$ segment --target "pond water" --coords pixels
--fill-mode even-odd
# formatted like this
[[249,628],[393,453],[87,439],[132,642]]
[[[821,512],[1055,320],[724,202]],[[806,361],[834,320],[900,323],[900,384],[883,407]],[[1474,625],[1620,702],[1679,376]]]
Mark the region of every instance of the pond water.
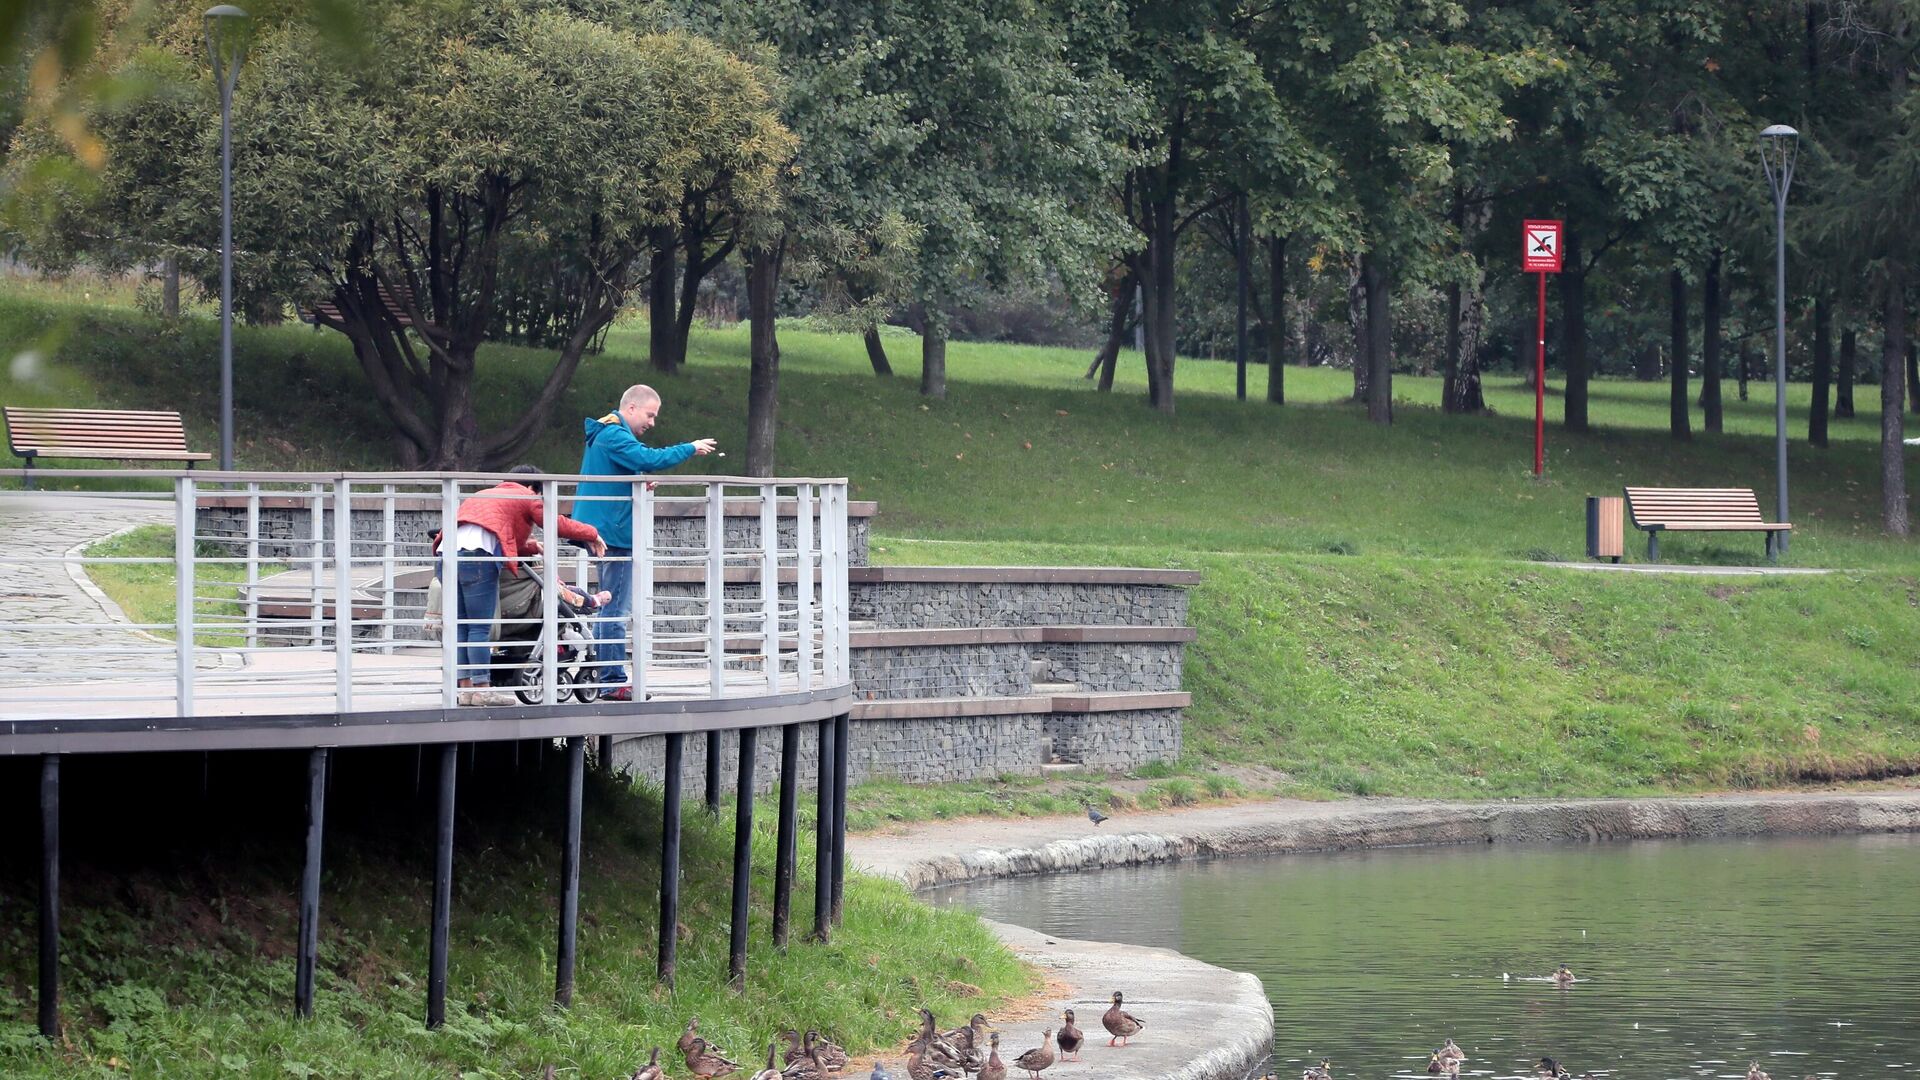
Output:
[[[1552,1056],[1573,1073],[1633,1080],[1704,1080],[1743,1077],[1751,1060],[1778,1080],[1812,1077],[1875,1080],[1920,1077],[1920,836],[1877,835],[1841,838],[1408,849],[1234,859],[980,883],[939,890],[929,898],[1060,936],[1163,946],[1262,978],[1276,1012],[1276,1073],[1289,1080],[1307,1063],[1330,1058],[1336,1080],[1424,1075],[1429,1052],[1451,1035],[1469,1055],[1463,1076],[1528,1077],[1540,1055]],[[1580,981],[1563,991],[1546,978],[1562,962]],[[1119,986],[1145,1007],[1153,988]]]

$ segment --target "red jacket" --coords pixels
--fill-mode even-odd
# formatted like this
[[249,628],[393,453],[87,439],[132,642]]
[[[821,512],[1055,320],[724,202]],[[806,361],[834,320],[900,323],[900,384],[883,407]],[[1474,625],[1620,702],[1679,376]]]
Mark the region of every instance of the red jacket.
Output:
[[[520,554],[535,555],[541,552],[540,545],[529,537],[534,525],[542,523],[543,509],[541,498],[524,485],[509,481],[468,497],[458,505],[456,523],[477,525],[491,531],[499,540],[506,567],[514,576],[520,574],[517,558]],[[599,539],[598,530],[563,515],[558,518],[558,532],[561,537],[585,544]]]

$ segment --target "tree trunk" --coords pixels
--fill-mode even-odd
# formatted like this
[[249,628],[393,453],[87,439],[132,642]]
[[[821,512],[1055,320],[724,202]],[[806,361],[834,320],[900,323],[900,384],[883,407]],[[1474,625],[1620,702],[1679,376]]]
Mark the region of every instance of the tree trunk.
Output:
[[162,314],[169,319],[178,318],[180,314],[180,276],[177,256],[169,255],[163,259],[162,278]]
[[697,237],[690,237],[684,267],[681,274],[680,295],[673,322],[673,336],[668,344],[673,353],[673,362],[676,369],[686,366],[691,327],[697,311],[699,287],[709,269],[704,260],[704,246]]
[[1857,331],[1849,326],[1841,335],[1839,372],[1833,414],[1834,418],[1850,418],[1855,415],[1854,388],[1857,366]]
[[1738,399],[1743,402],[1749,400],[1749,383],[1751,375],[1752,363],[1752,350],[1749,343],[1742,342],[1738,350]]
[[675,269],[676,239],[672,229],[664,226],[653,229],[648,287],[650,367],[658,373],[673,374],[679,369],[673,341],[676,324],[675,296],[676,278]]
[[1643,344],[1632,363],[1635,381],[1650,382],[1659,380],[1661,370],[1661,353],[1657,345],[1650,341]]
[[1363,259],[1363,277],[1365,282],[1368,356],[1367,412],[1370,422],[1385,424],[1392,423],[1391,320],[1389,275],[1379,256],[1370,252]]
[[1812,398],[1809,413],[1809,441],[1813,446],[1824,447],[1828,445],[1828,401],[1832,370],[1832,310],[1830,301],[1823,296],[1816,298],[1814,310],[1814,356]]
[[1886,290],[1883,329],[1881,388],[1881,469],[1884,525],[1889,534],[1902,538],[1909,534],[1909,510],[1904,468],[1903,392],[1905,388],[1902,359],[1907,350],[1907,317],[1903,268],[1896,263],[1890,270]]
[[1466,285],[1455,283],[1449,287],[1449,301],[1446,385],[1443,390],[1443,411],[1456,414],[1480,413],[1486,409],[1479,358],[1479,347],[1485,323],[1484,271],[1476,267],[1473,283]]
[[1368,401],[1367,389],[1370,379],[1370,354],[1363,256],[1355,255],[1349,259],[1348,314],[1354,345],[1352,368],[1354,390],[1352,399],[1356,402]]
[[1905,354],[1906,390],[1909,410],[1920,411],[1920,348],[1916,348],[1916,343],[1909,341]]
[[922,340],[922,371],[920,392],[923,396],[942,399],[946,396],[946,329],[944,320],[929,308]]
[[1174,380],[1176,345],[1176,209],[1170,197],[1155,205],[1152,212],[1153,231],[1145,254],[1151,286],[1147,293],[1148,336],[1156,345],[1148,357],[1149,366],[1156,369],[1156,377],[1150,380],[1150,404],[1158,411],[1169,414],[1175,411]]
[[1566,233],[1563,257],[1564,270],[1560,275],[1562,334],[1561,354],[1564,371],[1564,427],[1570,431],[1588,431],[1588,373],[1585,328],[1585,278],[1582,266],[1578,231],[1569,229]]
[[1669,276],[1671,307],[1670,342],[1671,381],[1670,398],[1670,437],[1683,441],[1691,439],[1689,378],[1689,333],[1686,283],[1681,270],[1672,269]]
[[868,326],[862,334],[866,352],[875,376],[891,377],[893,373],[878,326]]
[[1267,402],[1278,405],[1285,403],[1285,357],[1288,331],[1286,315],[1287,288],[1286,265],[1288,237],[1278,234],[1268,238],[1269,284],[1270,313],[1268,318],[1267,349]]
[[1098,391],[1111,392],[1119,354],[1129,327],[1136,289],[1132,273],[1124,273],[1111,292],[1109,330],[1102,347],[1087,370],[1084,377],[1090,379],[1099,374]]
[[750,327],[750,371],[746,475],[773,476],[776,467],[777,397],[779,353],[775,335],[775,296],[778,285],[780,256],[784,241],[772,248],[753,250],[748,253],[747,275]]
[[1717,251],[1707,266],[1703,286],[1703,352],[1701,406],[1703,410],[1703,427],[1707,432],[1720,433],[1723,429],[1721,381],[1722,368],[1721,303],[1720,277],[1722,257]]

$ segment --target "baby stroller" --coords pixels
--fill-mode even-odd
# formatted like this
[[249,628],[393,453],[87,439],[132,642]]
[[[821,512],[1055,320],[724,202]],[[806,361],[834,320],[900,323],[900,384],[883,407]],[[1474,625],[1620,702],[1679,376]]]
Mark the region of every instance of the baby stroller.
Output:
[[[542,667],[546,644],[541,619],[542,582],[532,568],[522,564],[520,576],[503,575],[500,583],[498,617],[501,623],[493,645],[494,687],[514,690],[520,701],[528,705],[543,704]],[[559,704],[575,700],[582,704],[591,704],[600,697],[592,631],[583,614],[597,609],[596,596],[562,588],[557,598],[556,632],[559,640],[556,676],[556,699]],[[578,605],[570,602],[569,596],[582,600]]]

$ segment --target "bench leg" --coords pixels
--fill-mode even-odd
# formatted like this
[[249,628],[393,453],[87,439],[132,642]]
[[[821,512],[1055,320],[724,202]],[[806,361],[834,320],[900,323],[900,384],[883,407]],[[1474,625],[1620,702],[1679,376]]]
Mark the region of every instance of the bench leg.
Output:
[[33,457],[28,457],[24,459],[24,490],[35,490],[34,478],[31,471],[33,466]]
[[1768,561],[1773,564],[1778,561],[1778,545],[1777,534],[1771,531],[1765,534],[1765,550]]
[[1658,532],[1654,530],[1649,530],[1648,535],[1648,556],[1649,562],[1657,562],[1659,557],[1658,548]]

